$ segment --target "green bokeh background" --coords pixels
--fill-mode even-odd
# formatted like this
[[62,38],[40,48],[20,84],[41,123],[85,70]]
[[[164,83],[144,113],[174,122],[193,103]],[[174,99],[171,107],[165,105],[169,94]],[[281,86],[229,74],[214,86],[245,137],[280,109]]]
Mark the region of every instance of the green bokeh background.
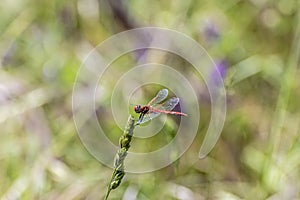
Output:
[[[90,155],[79,140],[72,117],[72,91],[77,72],[84,58],[93,47],[116,33],[133,28],[148,26],[154,26],[174,29],[191,37],[202,45],[217,63],[222,61],[226,66],[226,75],[224,81],[227,92],[227,117],[221,137],[213,150],[206,158],[194,162],[201,144],[195,142],[184,156],[169,166],[158,171],[144,174],[127,174],[119,188],[111,192],[110,199],[277,199],[300,199],[300,147],[299,132],[300,118],[299,113],[300,83],[299,78],[300,35],[299,0],[244,0],[213,1],[191,0],[184,1],[176,0],[151,1],[147,0],[110,0],[59,0],[49,1],[27,0],[2,0],[0,7],[0,190],[0,197],[4,199],[103,199],[113,169],[105,167]],[[136,149],[143,151],[143,147],[154,149],[162,145],[162,140],[168,141],[172,139],[177,121],[168,117],[168,122],[164,130],[165,138],[160,136],[160,140],[142,141],[132,139]],[[201,141],[210,119],[210,109],[204,93],[199,90],[201,113],[201,122],[197,137]],[[162,59],[159,51],[152,54],[152,60],[163,60],[165,64],[181,65],[182,73],[192,79],[197,75],[181,60],[172,55]],[[116,145],[122,132],[114,123],[111,114],[107,113],[107,119],[103,122],[111,132],[110,138]],[[117,72],[120,76],[133,61],[128,58],[122,58],[114,64],[119,68]],[[157,92],[157,88],[146,87],[146,95],[140,100],[145,102]],[[107,90],[113,89],[115,81],[108,82]],[[109,99],[102,107],[108,112]]]

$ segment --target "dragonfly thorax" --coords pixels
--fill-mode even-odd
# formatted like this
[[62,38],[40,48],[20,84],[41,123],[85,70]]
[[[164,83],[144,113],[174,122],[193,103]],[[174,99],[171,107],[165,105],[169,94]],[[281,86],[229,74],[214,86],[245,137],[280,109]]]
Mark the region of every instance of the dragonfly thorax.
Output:
[[134,111],[137,113],[142,113],[146,114],[149,110],[150,109],[149,106],[145,106],[138,105],[134,106]]

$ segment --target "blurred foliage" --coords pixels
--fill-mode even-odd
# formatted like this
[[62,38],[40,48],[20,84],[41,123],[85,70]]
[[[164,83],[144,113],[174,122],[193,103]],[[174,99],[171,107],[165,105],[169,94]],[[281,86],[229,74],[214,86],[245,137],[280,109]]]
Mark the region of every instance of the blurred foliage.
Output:
[[[111,193],[111,199],[299,199],[300,177],[299,103],[300,93],[299,70],[300,40],[299,2],[295,0],[254,0],[204,1],[189,0],[185,1],[175,0],[154,1],[126,0],[105,1],[101,0],[59,0],[49,1],[27,0],[2,0],[0,7],[0,54],[1,58],[0,71],[0,193],[2,199],[100,199],[104,197],[112,170],[101,164],[90,155],[79,140],[72,117],[72,91],[77,71],[84,58],[92,48],[110,36],[128,29],[145,26],[154,26],[170,28],[187,34],[204,46],[214,60],[226,62],[227,117],[222,135],[212,152],[204,159],[194,162],[200,146],[196,141],[190,148],[187,153],[172,165],[158,171],[146,174],[127,174],[119,188]],[[201,120],[197,141],[201,140],[209,122],[210,116],[209,104],[199,88]],[[116,144],[122,132],[112,121],[109,112],[107,121],[99,122],[114,130],[111,138]],[[123,65],[116,70],[116,75],[107,86],[108,91],[114,87],[114,81],[133,63],[124,57]],[[162,140],[147,142],[132,139],[138,149],[142,149],[146,142],[150,149],[161,145]],[[168,123],[164,131],[168,136],[165,141],[169,141],[176,124]],[[183,72],[193,81],[196,75],[183,66]],[[175,61],[172,56],[165,62],[185,66],[184,61]],[[105,102],[103,106],[107,109],[109,102]],[[145,101],[152,97],[144,96]]]

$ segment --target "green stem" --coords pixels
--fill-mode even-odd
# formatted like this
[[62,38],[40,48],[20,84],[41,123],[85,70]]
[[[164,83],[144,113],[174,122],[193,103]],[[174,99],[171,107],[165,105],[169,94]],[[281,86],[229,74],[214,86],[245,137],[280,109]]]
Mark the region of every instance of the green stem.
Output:
[[107,200],[111,190],[116,189],[120,184],[125,174],[124,169],[124,161],[127,155],[127,152],[130,147],[130,143],[133,135],[133,131],[135,127],[135,119],[134,117],[130,115],[128,119],[128,121],[123,134],[120,138],[119,142],[120,148],[117,153],[115,157],[114,166],[114,170],[110,181],[108,187],[107,192],[105,198],[105,200]]

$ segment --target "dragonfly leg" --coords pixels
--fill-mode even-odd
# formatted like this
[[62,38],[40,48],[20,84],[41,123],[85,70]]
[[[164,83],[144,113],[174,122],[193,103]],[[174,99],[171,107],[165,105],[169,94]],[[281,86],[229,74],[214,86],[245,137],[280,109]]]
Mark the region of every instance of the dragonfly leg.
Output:
[[138,120],[136,124],[137,125],[139,125],[142,121],[144,117],[144,113],[140,113],[142,114],[140,115]]

